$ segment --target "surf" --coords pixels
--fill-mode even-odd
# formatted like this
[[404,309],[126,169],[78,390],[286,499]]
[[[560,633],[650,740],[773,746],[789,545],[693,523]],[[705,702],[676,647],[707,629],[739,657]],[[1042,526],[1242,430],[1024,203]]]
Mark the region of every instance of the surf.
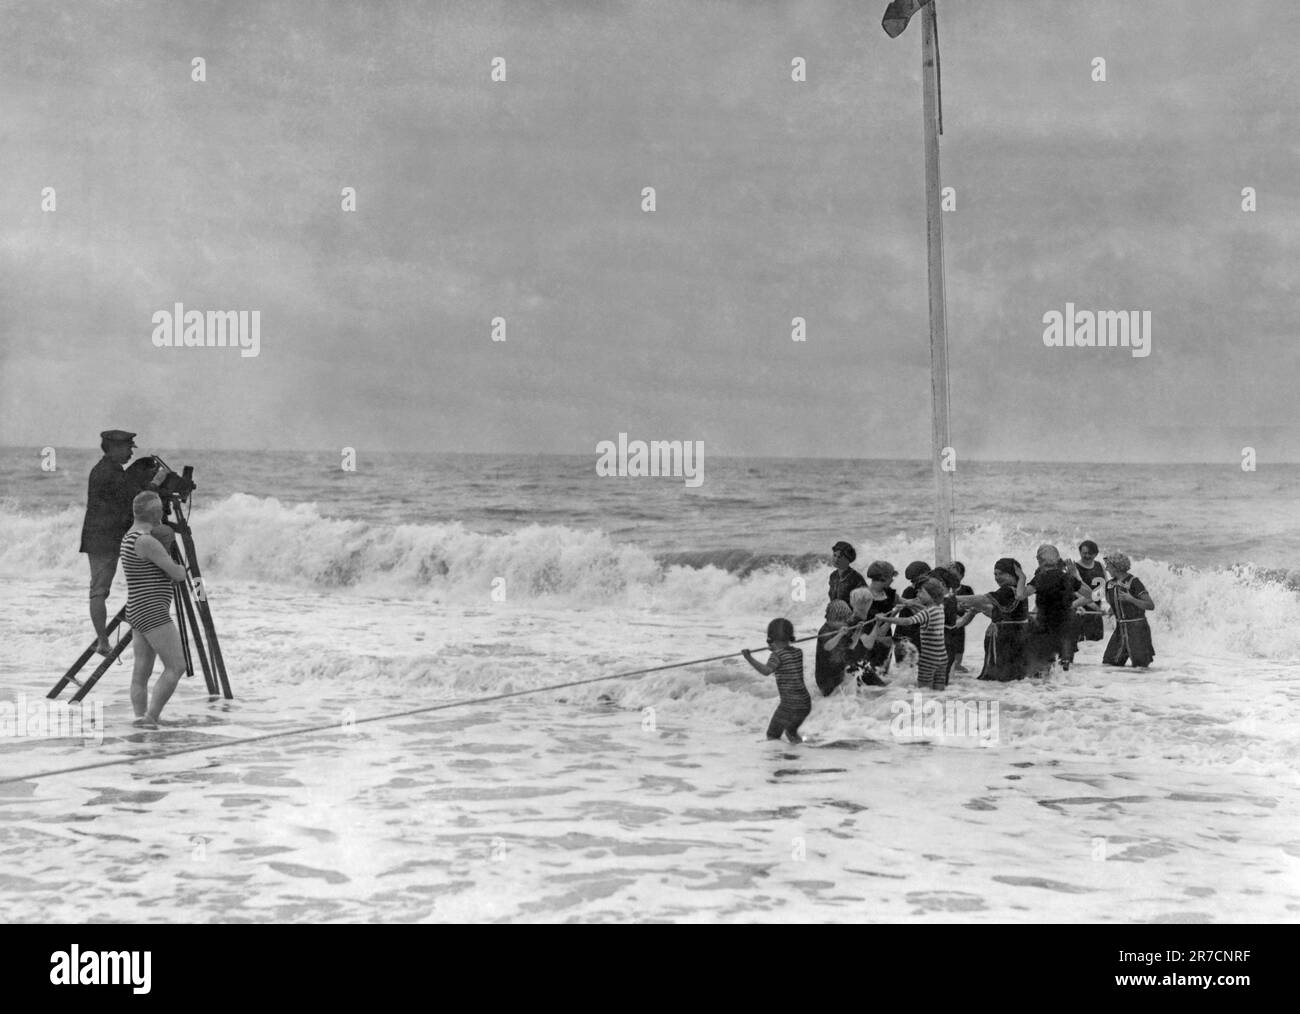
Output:
[[[725,628],[749,629],[755,616],[787,615],[802,629],[821,625],[828,567],[821,553],[762,553],[744,548],[683,549],[658,553],[617,539],[600,529],[536,523],[497,533],[473,531],[461,523],[403,524],[327,516],[313,503],[288,504],[271,497],[237,494],[209,504],[194,518],[205,578],[217,602],[252,585],[412,599],[455,606],[498,609],[532,605],[587,609],[610,606],[666,617],[709,616]],[[1282,661],[1300,659],[1300,601],[1291,572],[1250,566],[1198,567],[1179,561],[1137,558],[1132,566],[1158,602],[1153,621],[1160,643],[1178,643],[1191,654]],[[22,512],[10,505],[0,507],[0,573],[11,586],[37,578],[83,581],[85,561],[75,550],[82,511],[73,508],[53,513]],[[1033,547],[1044,541],[1072,544],[1063,533],[1025,530],[990,521],[959,531],[958,546],[972,588],[988,590],[993,560],[1009,551],[1032,558]],[[928,539],[901,533],[862,547],[863,554],[900,564],[927,557]],[[978,638],[967,646],[972,658],[978,651]]]

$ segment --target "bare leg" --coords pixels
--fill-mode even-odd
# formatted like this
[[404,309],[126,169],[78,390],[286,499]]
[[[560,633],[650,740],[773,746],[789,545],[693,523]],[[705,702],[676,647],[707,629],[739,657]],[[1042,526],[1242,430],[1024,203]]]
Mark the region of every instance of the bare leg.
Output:
[[147,711],[147,701],[148,683],[152,673],[156,657],[155,649],[144,636],[136,634],[132,640],[134,659],[130,696],[136,719],[144,718]]
[[88,554],[91,576],[89,595],[89,610],[97,641],[96,651],[100,654],[106,656],[111,652],[107,632],[107,612],[106,601],[116,572],[117,558],[115,554]]
[[89,601],[89,612],[98,642],[96,650],[100,655],[108,655],[111,650],[106,630],[107,624],[106,598],[102,597],[92,597]]
[[185,659],[178,629],[170,620],[167,624],[149,631],[143,635],[150,643],[164,663],[164,670],[155,686],[146,717],[157,722],[163,708],[171,696],[185,670]]

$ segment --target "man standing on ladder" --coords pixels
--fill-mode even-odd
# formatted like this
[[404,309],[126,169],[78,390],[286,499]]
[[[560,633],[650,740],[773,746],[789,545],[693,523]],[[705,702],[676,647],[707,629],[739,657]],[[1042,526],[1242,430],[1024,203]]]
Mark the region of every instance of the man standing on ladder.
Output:
[[106,630],[107,614],[106,600],[116,573],[122,538],[133,524],[132,501],[139,492],[149,489],[156,490],[168,473],[166,466],[160,466],[150,479],[142,485],[137,471],[128,472],[123,468],[133,455],[135,433],[119,430],[101,431],[101,446],[104,456],[94,467],[89,475],[87,503],[79,551],[88,555],[91,574],[89,601],[90,615],[98,642],[96,650],[101,655],[109,655],[110,647]]

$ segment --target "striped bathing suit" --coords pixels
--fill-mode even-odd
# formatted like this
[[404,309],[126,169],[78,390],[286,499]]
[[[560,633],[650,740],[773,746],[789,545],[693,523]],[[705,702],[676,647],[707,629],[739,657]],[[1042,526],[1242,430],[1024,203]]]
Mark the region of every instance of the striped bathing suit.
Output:
[[779,739],[784,733],[792,741],[798,741],[798,728],[811,711],[811,699],[804,681],[803,652],[799,648],[788,647],[780,650],[773,650],[769,658],[769,664],[776,667],[774,674],[780,696],[780,703],[772,717],[767,733],[769,739]]
[[948,659],[945,641],[944,609],[939,605],[931,605],[917,612],[915,616],[920,634],[920,658],[918,664],[918,686],[925,688],[944,689],[947,684]]
[[130,531],[122,540],[120,558],[128,589],[126,612],[126,621],[135,631],[143,633],[160,627],[171,621],[170,608],[173,598],[173,582],[158,566],[136,554],[136,543],[142,532]]
[[811,707],[811,699],[804,681],[803,660],[803,653],[801,649],[790,647],[773,651],[768,663],[776,665],[775,677],[782,704],[792,707]]

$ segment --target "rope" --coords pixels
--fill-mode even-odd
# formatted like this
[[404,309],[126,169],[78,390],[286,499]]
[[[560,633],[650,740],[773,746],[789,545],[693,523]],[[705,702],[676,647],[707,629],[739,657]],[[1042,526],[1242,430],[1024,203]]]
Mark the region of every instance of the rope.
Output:
[[[357,719],[354,724],[358,725],[502,700],[607,681],[635,677],[662,671],[714,662],[742,655],[741,651],[625,672],[529,689],[502,693],[480,698],[450,702]],[[340,729],[338,721],[331,723],[188,747],[167,751],[119,758],[21,776],[0,779],[0,785],[32,781],[37,779],[133,763],[143,760],[164,759],[203,751],[261,742],[273,739]],[[816,639],[821,635],[813,634],[791,642],[798,643]]]

